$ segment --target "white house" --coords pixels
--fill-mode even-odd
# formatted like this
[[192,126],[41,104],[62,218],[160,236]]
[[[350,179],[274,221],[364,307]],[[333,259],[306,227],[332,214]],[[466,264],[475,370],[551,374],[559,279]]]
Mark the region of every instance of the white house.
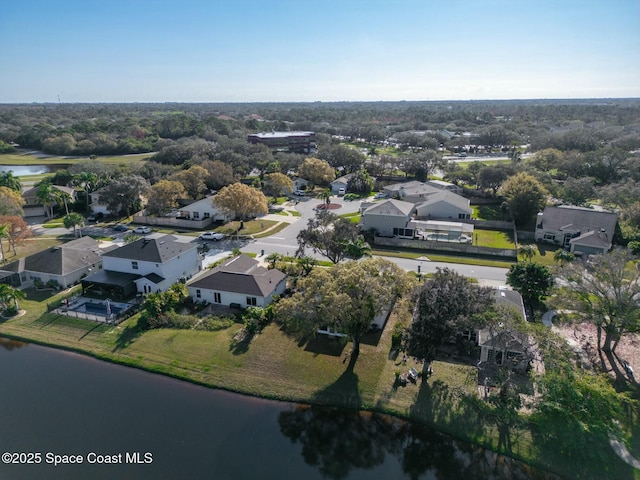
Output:
[[383,191],[387,198],[394,198],[413,203],[420,203],[425,201],[432,195],[441,191],[441,189],[423,182],[415,181],[410,181],[393,184],[383,187]]
[[306,190],[310,183],[308,180],[298,177],[294,177],[292,178],[293,184],[293,190],[295,191],[302,190]]
[[201,220],[212,219],[212,222],[216,221],[225,222],[231,220],[231,216],[225,213],[220,209],[215,206],[212,200],[215,197],[204,197],[206,198],[194,202],[180,208],[180,217],[183,218],[193,220]]
[[470,200],[447,190],[441,190],[436,193],[430,194],[427,200],[421,203],[416,206],[416,217],[422,219],[470,219],[474,209],[470,208]]
[[390,199],[380,203],[376,203],[366,209],[362,214],[360,222],[360,228],[365,231],[374,230],[378,235],[385,236],[395,236],[408,237],[412,238],[414,233],[413,229],[407,228],[410,221],[415,210],[415,204],[394,199]]
[[106,204],[102,203],[100,197],[105,188],[101,188],[89,194],[91,203],[90,206],[91,212],[95,214],[101,213],[106,216],[112,213],[109,209]]
[[269,270],[259,265],[258,261],[246,255],[239,255],[224,262],[207,273],[191,282],[187,285],[190,297],[197,303],[205,302],[220,305],[246,307],[252,306],[265,307],[272,302],[274,295],[280,295],[284,293],[286,286],[286,274],[276,269]]
[[115,298],[126,298],[138,293],[158,293],[166,290],[173,284],[180,280],[185,280],[189,278],[201,269],[201,262],[198,255],[196,243],[177,242],[174,237],[167,235],[162,237],[152,238],[143,238],[106,253],[103,256],[103,270],[89,276],[82,280],[83,291],[91,289],[104,293]]
[[97,241],[89,237],[83,237],[69,242],[65,244],[47,249],[5,265],[0,270],[0,283],[5,283],[17,287],[28,287],[38,283],[44,284],[51,283],[61,287],[66,288],[79,281],[83,277],[99,270],[102,265],[102,252]]
[[346,192],[347,185],[349,180],[353,175],[353,173],[349,173],[351,174],[344,175],[336,179],[330,183],[331,191],[334,195],[340,193],[340,189],[344,189],[343,192]]

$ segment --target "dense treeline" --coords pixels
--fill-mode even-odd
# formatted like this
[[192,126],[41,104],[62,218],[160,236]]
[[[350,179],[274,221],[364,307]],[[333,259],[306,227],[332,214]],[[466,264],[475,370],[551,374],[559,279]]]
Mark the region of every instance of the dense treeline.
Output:
[[[152,159],[140,170],[112,172],[111,177],[125,174],[142,176],[150,185],[198,165],[209,173],[202,179],[208,188],[219,189],[252,172],[262,175],[296,171],[305,159],[303,155],[275,153],[265,146],[249,144],[246,134],[262,131],[312,130],[317,133],[318,151],[315,155],[341,174],[366,170],[372,177],[401,174],[422,180],[435,173],[459,185],[481,189],[497,198],[503,193],[502,187],[509,178],[523,172],[534,178],[553,201],[582,205],[597,203],[620,210],[623,228],[622,242],[640,239],[640,99],[635,99],[597,100],[477,101],[461,102],[390,102],[175,104],[56,104],[0,105],[0,152],[10,153],[16,144],[23,148],[41,150],[48,154],[87,156],[154,152]],[[473,164],[467,167],[443,161],[443,151],[476,154],[499,152],[512,156],[512,163],[498,165]],[[519,218],[518,223],[525,225],[528,218]],[[531,154],[523,160],[522,153]]]

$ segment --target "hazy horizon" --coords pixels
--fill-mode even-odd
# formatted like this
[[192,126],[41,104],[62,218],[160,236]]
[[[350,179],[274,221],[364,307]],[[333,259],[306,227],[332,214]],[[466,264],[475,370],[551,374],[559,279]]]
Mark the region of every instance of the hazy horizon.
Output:
[[401,0],[392,4],[382,0],[332,0],[299,2],[291,0],[235,0],[133,1],[25,0],[4,5],[0,21],[0,52],[5,66],[0,73],[0,103],[233,103],[261,103],[543,100],[620,99],[640,97],[640,2],[633,0],[598,1],[506,0],[427,2],[420,0]]

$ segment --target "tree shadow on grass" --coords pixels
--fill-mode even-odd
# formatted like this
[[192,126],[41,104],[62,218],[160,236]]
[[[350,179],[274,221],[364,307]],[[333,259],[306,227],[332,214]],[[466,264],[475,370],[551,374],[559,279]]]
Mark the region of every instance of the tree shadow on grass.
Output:
[[304,350],[312,353],[315,355],[326,355],[338,357],[343,354],[346,343],[339,338],[333,337],[329,337],[325,335],[319,335],[307,341],[303,340],[297,344],[301,347],[304,346]]
[[248,332],[245,328],[241,328],[233,337],[230,343],[229,349],[233,355],[240,355],[245,354],[248,350],[251,343],[255,335],[252,333]]
[[313,396],[312,403],[339,405],[348,408],[356,409],[361,407],[361,398],[358,387],[359,379],[354,370],[358,355],[351,355],[346,369],[343,373],[335,382],[324,389],[319,391]]
[[121,332],[116,341],[116,345],[111,352],[114,352],[127,348],[129,346],[144,332],[142,328],[139,327],[137,323],[133,325],[129,325]]

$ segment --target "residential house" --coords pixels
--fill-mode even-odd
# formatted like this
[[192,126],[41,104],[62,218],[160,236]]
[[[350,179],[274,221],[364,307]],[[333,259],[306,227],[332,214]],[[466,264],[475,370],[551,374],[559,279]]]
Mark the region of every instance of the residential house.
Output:
[[462,205],[464,204],[469,205],[469,201],[457,193],[461,193],[460,188],[448,182],[442,182],[438,180],[430,180],[426,182],[420,182],[416,180],[411,180],[413,181],[396,183],[385,186],[382,190],[388,198],[396,198],[406,202],[417,203],[422,203],[427,201],[435,195],[446,193],[460,197],[456,200],[452,200],[456,197],[446,197],[453,203]]
[[529,365],[531,359],[531,344],[529,336],[524,333],[508,330],[492,331],[489,329],[483,329],[478,334],[478,344],[481,349],[480,362],[494,363],[498,365],[508,365],[521,371],[525,371]]
[[96,214],[101,213],[106,216],[112,214],[112,213],[106,204],[102,203],[100,198],[105,189],[104,187],[92,192],[89,194],[90,198],[90,207],[91,213]]
[[303,191],[307,189],[311,182],[305,179],[298,177],[294,177],[292,178],[293,184],[293,191]]
[[232,216],[224,212],[213,204],[213,197],[206,197],[202,199],[195,201],[184,206],[179,209],[180,214],[179,217],[198,221],[205,221],[210,219],[211,223],[216,221],[223,222],[230,221]]
[[427,200],[416,205],[416,217],[420,219],[470,219],[473,212],[469,200],[448,190],[439,190],[438,192],[430,194]]
[[360,228],[365,231],[374,230],[378,235],[385,236],[396,236],[413,238],[414,234],[414,230],[407,227],[412,218],[416,206],[412,203],[391,199],[380,203],[376,203],[366,209],[362,214],[360,222]]
[[576,254],[588,255],[605,253],[611,249],[612,241],[618,218],[617,213],[570,206],[561,206],[557,207],[549,206],[537,215],[535,234],[535,241],[554,244]]
[[66,288],[76,283],[86,276],[99,270],[102,265],[102,255],[104,251],[99,247],[99,243],[90,237],[84,237],[25,257],[0,267],[0,283],[5,283],[13,286],[22,288],[40,284],[48,284]]
[[459,186],[452,183],[440,180],[427,180],[427,184],[432,186],[438,189],[449,191],[456,194],[461,195],[463,194],[463,188]]
[[[23,190],[22,195],[24,202],[23,208],[25,217],[46,216],[46,211],[44,204],[37,197],[38,187],[32,187]],[[60,200],[63,206],[65,201],[69,204],[74,203],[77,199],[77,191],[73,188],[64,186],[52,185],[53,191],[65,197],[69,200]],[[49,207],[57,210],[60,205],[58,202],[52,199],[48,204]]]
[[[522,371],[526,370],[532,357],[532,341],[528,334],[498,327],[494,329],[490,328],[481,329],[477,333],[477,342],[481,350],[480,357],[480,362],[486,362],[504,365],[506,361],[511,362],[511,366]],[[494,290],[494,298],[497,305],[512,309],[521,318],[526,321],[526,314],[522,296],[517,292],[502,286]]]
[[333,194],[337,194],[341,192],[341,188],[343,193],[347,191],[347,185],[350,178],[355,174],[351,173],[342,176],[336,179],[332,182],[330,184],[331,191]]
[[197,303],[203,302],[220,305],[246,307],[252,306],[267,307],[273,300],[274,296],[283,294],[286,287],[286,274],[276,269],[269,270],[259,265],[258,261],[244,254],[230,259],[194,280],[187,285],[190,297]]
[[166,226],[176,228],[185,228],[198,230],[202,230],[206,228],[216,221],[222,222],[226,222],[232,219],[233,215],[227,213],[216,207],[212,200],[215,197],[207,197],[196,201],[189,200],[184,202],[184,206],[165,215],[147,215],[145,210],[136,213],[133,217],[134,223],[158,226]]
[[98,272],[87,277],[82,280],[83,291],[91,290],[106,294],[115,299],[125,299],[135,294],[158,293],[166,290],[173,284],[181,280],[185,281],[201,269],[201,263],[197,250],[197,243],[177,242],[174,236],[166,235],[158,237],[145,237],[103,254],[103,269]]

